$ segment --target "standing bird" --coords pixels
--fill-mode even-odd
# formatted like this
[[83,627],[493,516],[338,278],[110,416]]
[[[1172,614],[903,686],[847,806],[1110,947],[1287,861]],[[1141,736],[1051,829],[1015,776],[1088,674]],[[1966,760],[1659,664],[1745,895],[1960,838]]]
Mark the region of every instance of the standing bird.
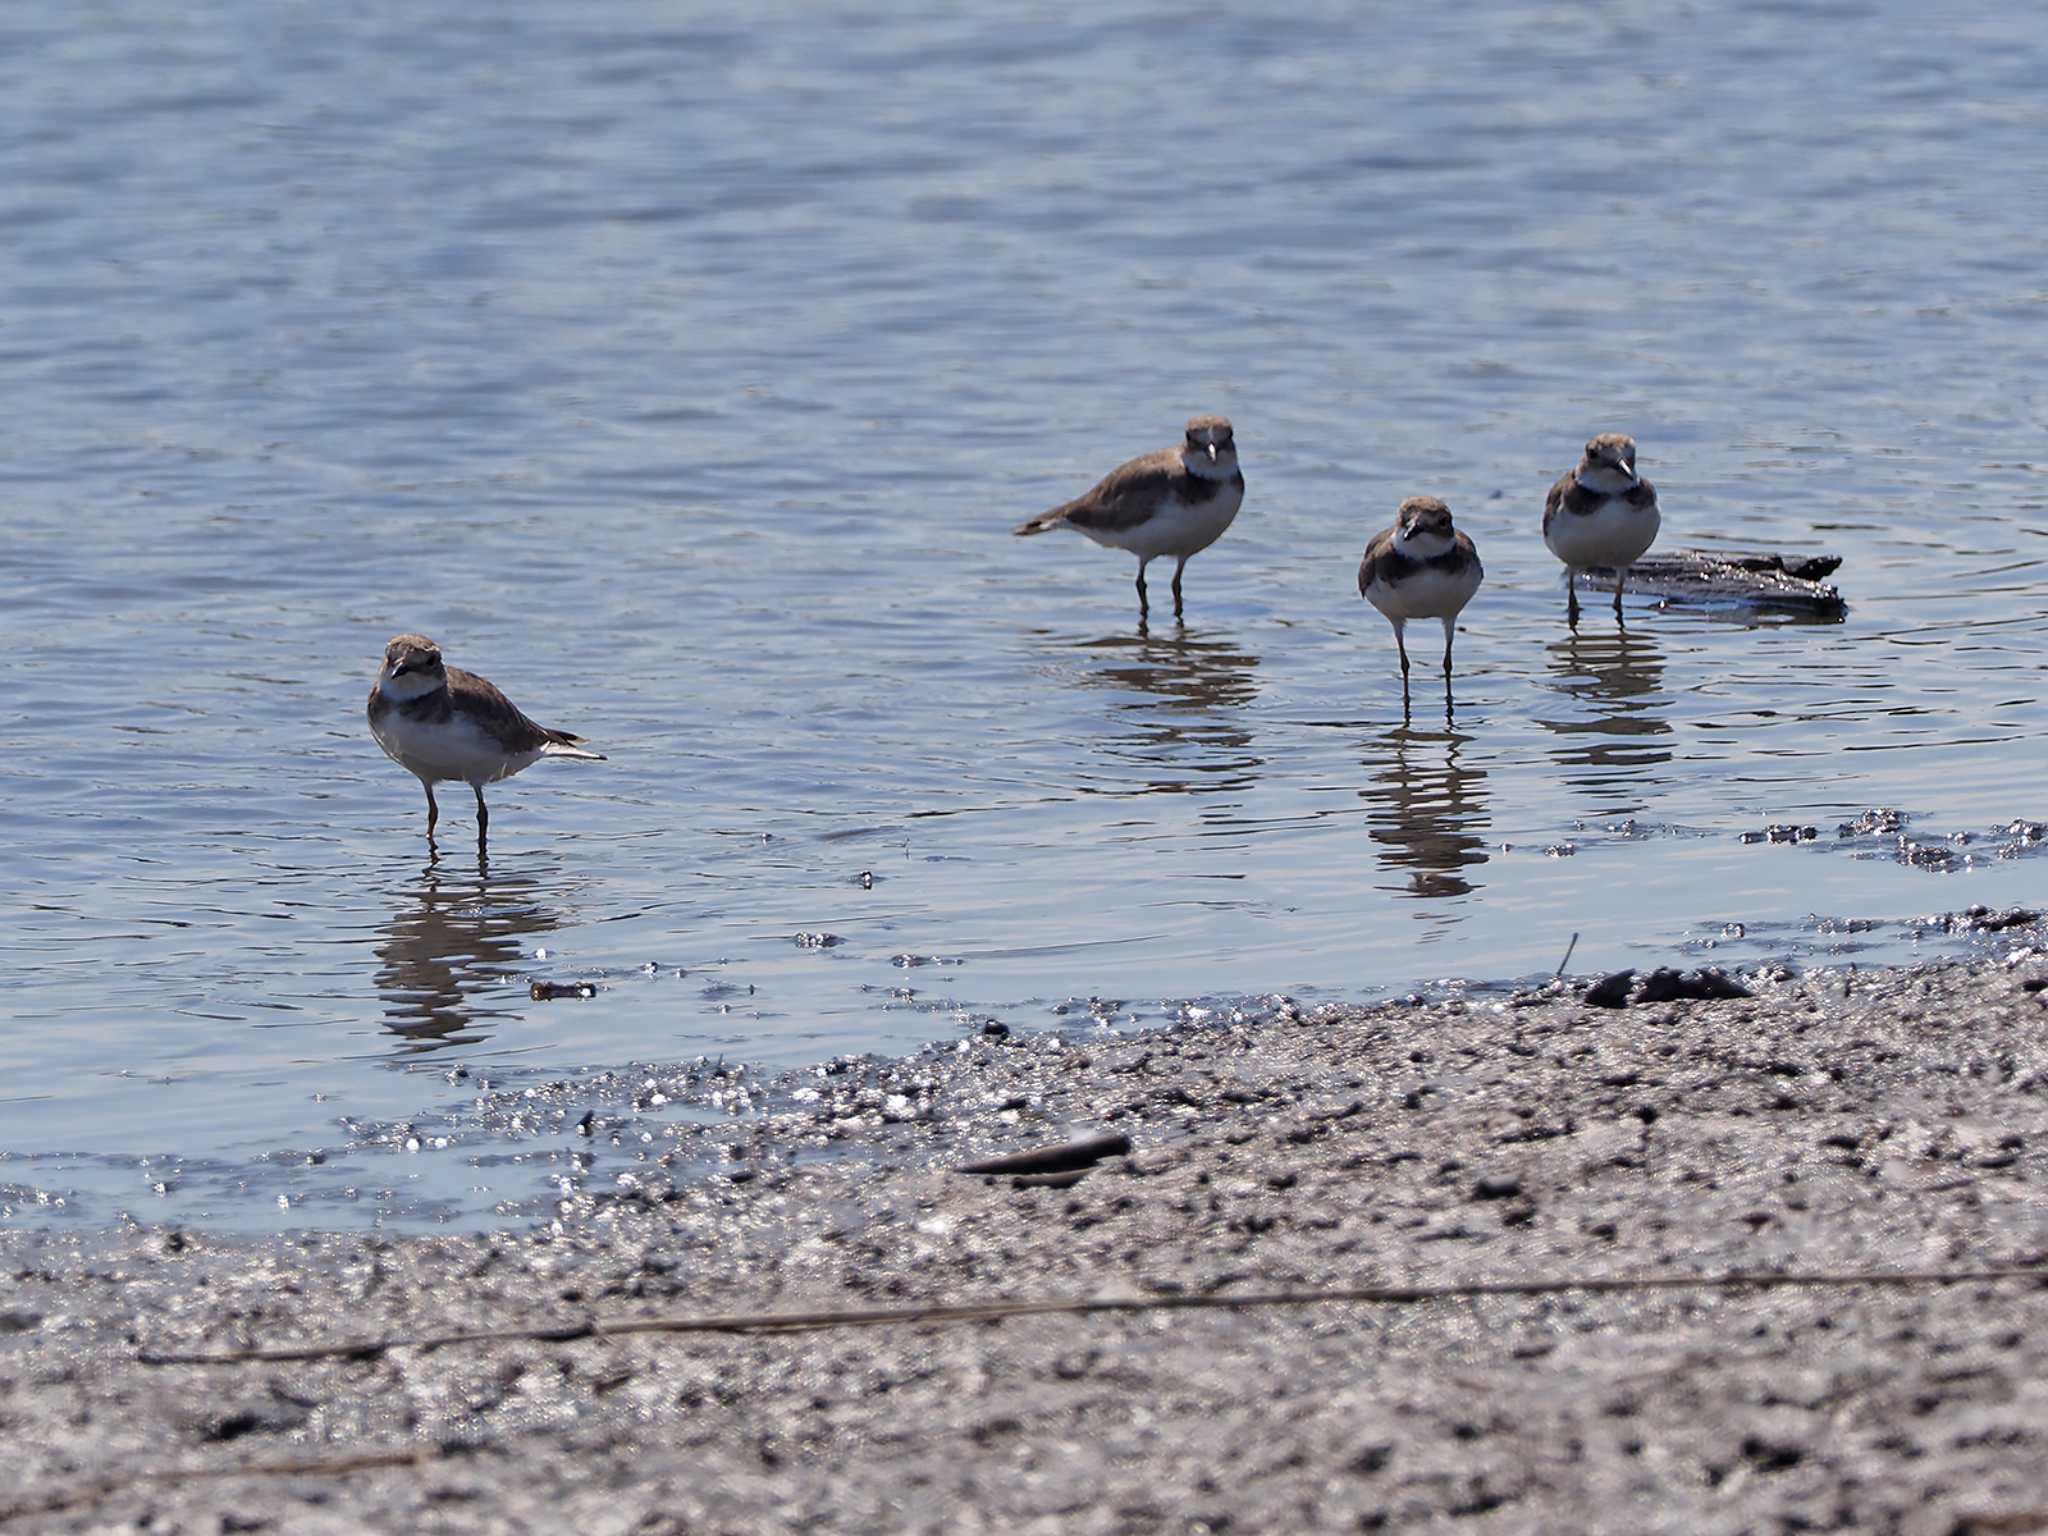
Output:
[[516,774],[541,757],[552,756],[604,761],[603,755],[579,746],[581,737],[536,725],[486,679],[444,664],[438,645],[421,635],[404,633],[388,642],[382,668],[368,698],[367,713],[371,733],[388,756],[421,779],[428,803],[427,835],[431,846],[438,813],[433,787],[436,781],[459,780],[469,783],[476,795],[479,843],[487,835],[488,813],[481,786]]
[[1443,668],[1447,681],[1452,671],[1452,647],[1455,619],[1476,593],[1483,580],[1483,568],[1471,538],[1453,527],[1452,515],[1445,502],[1433,497],[1409,497],[1399,505],[1394,526],[1371,538],[1357,576],[1361,595],[1390,620],[1397,640],[1405,690],[1410,667],[1403,634],[1408,619],[1433,617],[1441,621],[1445,641]]
[[1579,615],[1575,576],[1588,567],[1608,567],[1616,569],[1615,614],[1620,618],[1627,567],[1649,550],[1659,530],[1660,518],[1654,487],[1635,472],[1636,442],[1620,433],[1605,433],[1591,438],[1577,467],[1563,475],[1547,493],[1542,525],[1545,543],[1568,569],[1568,623],[1575,629]]
[[1117,468],[1082,496],[1028,520],[1013,531],[1019,536],[1035,535],[1058,527],[1072,527],[1099,545],[1131,551],[1139,560],[1136,583],[1142,619],[1150,612],[1144,571],[1152,558],[1170,555],[1177,559],[1172,588],[1176,621],[1182,618],[1182,574],[1189,558],[1215,542],[1231,523],[1242,505],[1245,481],[1238,467],[1231,422],[1219,415],[1199,415],[1187,421],[1183,445],[1138,457]]

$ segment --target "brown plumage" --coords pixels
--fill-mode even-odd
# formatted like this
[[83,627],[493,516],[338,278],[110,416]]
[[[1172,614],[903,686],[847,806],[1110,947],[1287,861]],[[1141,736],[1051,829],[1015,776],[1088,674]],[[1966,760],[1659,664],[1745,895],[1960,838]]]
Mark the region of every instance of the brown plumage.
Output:
[[1461,531],[1452,532],[1453,547],[1437,557],[1417,558],[1404,554],[1396,546],[1397,526],[1382,531],[1370,540],[1360,566],[1358,584],[1362,597],[1376,582],[1395,586],[1422,570],[1438,570],[1457,574],[1478,561],[1476,548],[1468,535]]
[[549,744],[579,746],[584,737],[539,725],[515,706],[504,693],[486,679],[457,667],[444,666],[445,686],[417,698],[396,702],[383,695],[380,683],[369,691],[368,717],[373,727],[393,710],[411,722],[448,723],[459,711],[509,754],[537,752]]
[[469,782],[476,796],[480,840],[489,824],[481,786],[518,773],[540,757],[554,755],[603,761],[603,755],[585,748],[576,734],[541,726],[529,718],[487,679],[445,664],[438,647],[424,636],[406,633],[389,642],[377,682],[370,691],[366,712],[371,732],[386,754],[419,777],[427,796],[429,841],[439,816],[433,785],[444,780]]
[[1455,620],[1483,583],[1484,571],[1471,538],[1454,527],[1451,511],[1443,501],[1430,495],[1406,498],[1398,507],[1394,525],[1370,539],[1358,572],[1359,593],[1388,619],[1396,636],[1405,694],[1410,665],[1405,646],[1405,625],[1413,618],[1435,618],[1441,622],[1444,638],[1443,668],[1447,681],[1451,673]]
[[1232,425],[1222,416],[1202,415],[1188,421],[1182,445],[1132,459],[1111,472],[1080,496],[1029,519],[1013,529],[1018,536],[1031,536],[1064,527],[1074,529],[1096,543],[1133,553],[1138,559],[1137,588],[1143,617],[1148,610],[1145,571],[1150,559],[1171,555],[1177,559],[1173,584],[1176,618],[1182,614],[1181,577],[1189,558],[1214,542],[1226,530],[1242,505],[1245,482],[1237,464]]
[[1562,513],[1583,516],[1596,512],[1610,500],[1621,500],[1637,512],[1656,508],[1657,498],[1653,483],[1639,477],[1634,485],[1618,495],[1592,490],[1580,485],[1577,468],[1560,476],[1547,493],[1541,530],[1547,535],[1551,532],[1554,520]]
[[1185,467],[1182,450],[1174,447],[1143,456],[1120,466],[1079,497],[1027,520],[1013,531],[1020,537],[1047,532],[1065,524],[1088,531],[1126,532],[1137,528],[1152,518],[1169,495],[1191,504],[1200,505],[1234,487],[1241,495],[1245,482],[1241,470],[1226,480],[1195,475]]
[[1555,482],[1546,495],[1541,526],[1545,543],[1567,568],[1568,622],[1575,628],[1580,614],[1575,582],[1579,571],[1599,567],[1616,570],[1614,610],[1619,619],[1628,566],[1647,551],[1659,531],[1660,515],[1655,488],[1636,472],[1637,444],[1626,433],[1601,433],[1588,440],[1579,463]]

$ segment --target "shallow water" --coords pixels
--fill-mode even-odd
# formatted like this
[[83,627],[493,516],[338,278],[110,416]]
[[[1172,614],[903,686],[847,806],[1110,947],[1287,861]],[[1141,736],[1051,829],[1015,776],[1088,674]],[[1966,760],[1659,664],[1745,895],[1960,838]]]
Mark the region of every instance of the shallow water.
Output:
[[[0,1057],[0,1219],[133,1214],[244,1223],[410,1219],[400,1205],[276,1183],[275,1162],[460,1098],[447,1076],[710,1056],[772,1064],[1096,1017],[1121,1025],[1244,994],[1363,998],[1443,979],[1548,973],[1576,931],[1575,970],[1670,960],[1902,959],[1970,944],[1910,918],[2039,900],[2045,866],[1993,829],[2038,814],[2048,484],[2039,455],[2048,329],[2035,198],[2048,19],[1985,7],[1934,33],[1904,4],[1527,8],[1269,21],[1132,6],[974,15],[911,6],[749,23],[699,7],[374,5],[320,13],[223,2],[0,20],[0,78],[24,149],[0,197],[0,347],[12,388],[0,594],[0,878],[15,897]],[[1814,627],[1640,603],[1566,631],[1558,570],[1534,533],[1543,490],[1593,429],[1633,431],[1674,544],[1840,552],[1847,622]],[[419,628],[545,721],[589,734],[609,763],[546,763],[495,789],[487,860],[458,788],[430,861],[419,789],[369,741],[361,706],[384,639]],[[1127,556],[1006,531],[1202,410],[1234,417],[1250,489],[1238,524],[1188,570],[1188,625],[1138,630]],[[1452,704],[1425,670],[1404,719],[1389,632],[1352,585],[1363,542],[1414,492],[1445,496],[1489,571],[1460,636]],[[1875,806],[1901,807],[1918,838],[1974,835],[1938,873],[1834,828]],[[420,1219],[474,1219],[512,1186],[452,1162]],[[534,979],[598,982],[592,1000],[533,1001]],[[1818,826],[1810,843],[1743,843],[1773,821]],[[157,1193],[164,1158],[214,1173]]]

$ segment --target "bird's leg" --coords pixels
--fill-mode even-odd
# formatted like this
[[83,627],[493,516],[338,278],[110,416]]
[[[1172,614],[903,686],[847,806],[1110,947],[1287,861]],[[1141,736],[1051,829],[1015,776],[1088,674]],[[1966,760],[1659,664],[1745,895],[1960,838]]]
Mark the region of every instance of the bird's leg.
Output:
[[1447,679],[1452,671],[1452,649],[1454,633],[1454,618],[1447,616],[1441,619],[1444,633],[1445,643],[1443,662],[1443,670]]
[[1619,566],[1616,572],[1616,585],[1614,603],[1614,610],[1618,619],[1622,616],[1622,600],[1627,566]]
[[1568,626],[1575,630],[1579,619],[1579,605],[1576,593],[1576,568],[1568,567]]
[[480,786],[472,784],[473,792],[475,796],[478,816],[478,838],[480,846],[486,839],[488,826],[488,811]]
[[1410,662],[1406,652],[1404,634],[1405,620],[1394,620],[1393,625],[1396,637],[1405,692],[1407,679],[1410,671]]
[[1171,589],[1174,601],[1174,615],[1177,622],[1184,620],[1182,595],[1182,574],[1187,563],[1187,557],[1183,556],[1179,558],[1171,584]]
[[431,782],[422,780],[428,806],[427,837],[431,847],[433,841],[433,836],[438,817],[438,808]]
[[1145,574],[1149,559],[1141,557],[1136,578],[1136,586],[1140,604],[1140,623],[1149,615],[1149,604]]

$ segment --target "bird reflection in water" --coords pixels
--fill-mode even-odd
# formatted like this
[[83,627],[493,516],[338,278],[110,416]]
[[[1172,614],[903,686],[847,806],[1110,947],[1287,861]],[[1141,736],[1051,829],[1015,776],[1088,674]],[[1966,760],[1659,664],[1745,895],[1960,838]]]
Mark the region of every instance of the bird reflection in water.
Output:
[[1643,808],[1642,789],[1659,781],[1657,766],[1672,761],[1671,724],[1664,716],[1670,702],[1663,690],[1664,657],[1647,636],[1620,628],[1574,633],[1550,642],[1546,649],[1552,695],[1577,707],[1565,718],[1538,718],[1537,723],[1560,739],[1551,756],[1566,771],[1565,783],[1581,791],[1605,813],[1633,814]]
[[[1263,760],[1249,751],[1253,739],[1241,709],[1256,698],[1258,657],[1244,650],[1227,634],[1178,628],[1170,635],[1152,635],[1142,625],[1135,634],[1122,633],[1079,643],[1078,650],[1102,657],[1104,664],[1079,671],[1078,680],[1087,685],[1126,691],[1134,696],[1117,704],[1117,718],[1133,726],[1132,737],[1103,743],[1104,750],[1118,761],[1110,793],[1203,793],[1245,789],[1254,783]],[[1146,777],[1143,783],[1132,783],[1131,766]]]
[[[403,1050],[417,1052],[476,1042],[487,1036],[486,1021],[514,1013],[523,997],[502,984],[522,961],[525,938],[554,931],[560,917],[539,901],[548,870],[493,875],[481,851],[473,874],[444,871],[438,859],[430,861],[416,881],[393,892],[400,905],[385,925],[375,951],[379,963],[374,983],[386,1002],[385,1028],[404,1039]],[[487,987],[502,1003],[485,1002],[477,995]]]
[[1441,725],[1416,723],[1404,710],[1403,723],[1377,738],[1363,764],[1372,779],[1359,796],[1368,803],[1367,826],[1383,868],[1407,876],[1406,885],[1392,888],[1405,897],[1427,899],[1457,898],[1475,889],[1465,872],[1487,861],[1485,771],[1464,761],[1460,753],[1474,738],[1457,730],[1448,696]]

